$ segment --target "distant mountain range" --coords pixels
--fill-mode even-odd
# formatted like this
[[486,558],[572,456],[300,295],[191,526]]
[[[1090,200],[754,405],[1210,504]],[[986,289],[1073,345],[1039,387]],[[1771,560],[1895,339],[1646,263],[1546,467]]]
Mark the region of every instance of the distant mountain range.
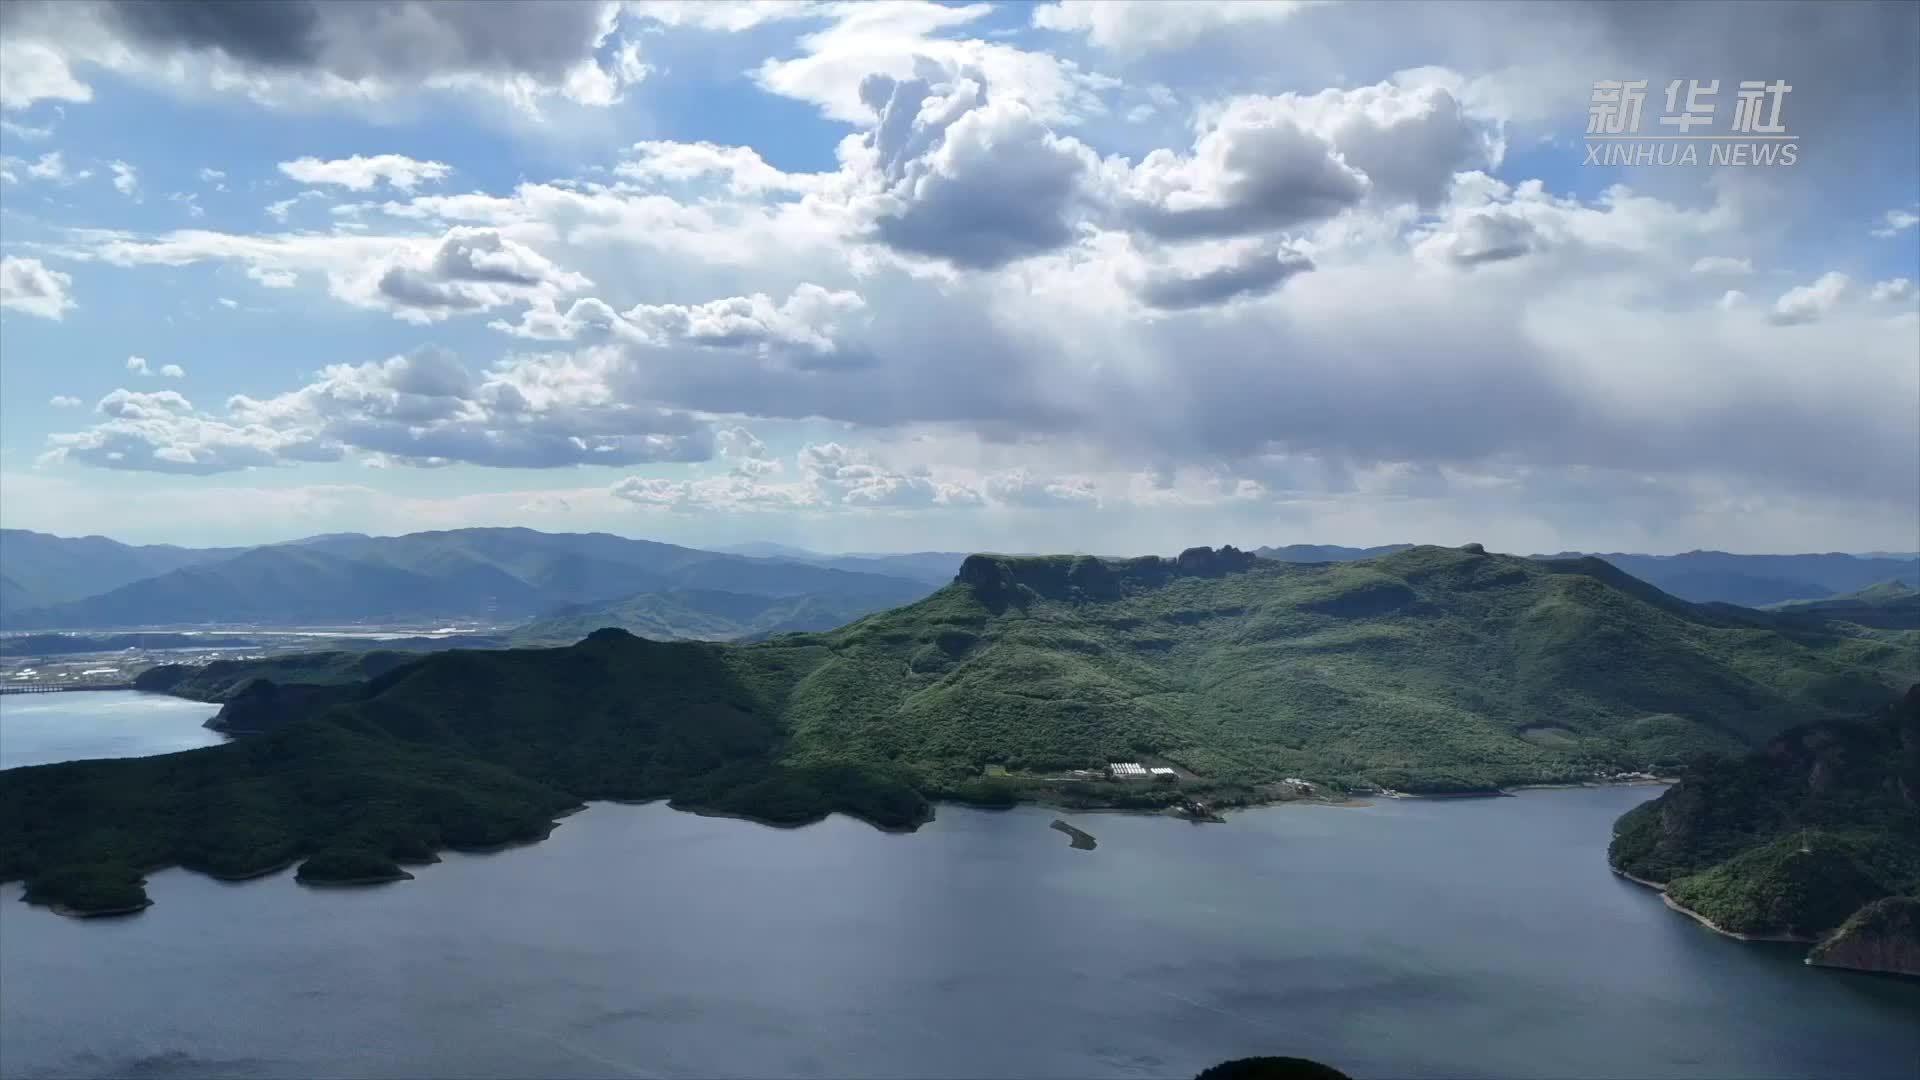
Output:
[[[1794,601],[1832,598],[1891,581],[1920,589],[1920,553],[1746,555],[1712,551],[1696,551],[1673,555],[1571,552],[1532,556],[1547,559],[1600,558],[1674,596],[1694,602],[1722,602],[1757,608]],[[1360,548],[1329,545],[1294,545],[1256,549],[1257,556],[1288,562],[1346,562],[1406,550],[1407,544]]]
[[[907,572],[892,575],[819,563],[741,556],[603,534],[552,534],[509,528],[414,533],[396,537],[337,534],[248,549],[136,548],[99,537],[69,539],[18,530],[0,532],[0,570],[11,583],[0,600],[0,624],[10,631],[220,625],[309,626],[463,620],[505,624],[555,617],[592,623],[579,636],[601,625],[622,625],[622,616],[650,607],[656,614],[635,628],[659,637],[729,637],[776,628],[816,629],[922,597],[940,584],[904,556]],[[763,611],[778,605],[789,614],[738,619],[743,604]],[[592,614],[611,604],[620,610]],[[885,560],[852,560],[861,566]]]
[[[525,623],[516,641],[556,641],[610,625],[655,638],[748,639],[795,630],[821,630],[925,595],[952,580],[968,553],[824,554],[765,541],[712,551],[603,534],[552,534],[517,528],[476,528],[381,537],[339,532],[247,549],[125,545],[104,537],[65,538],[23,530],[0,530],[0,627],[9,630],[89,630],[210,625],[276,627],[471,620],[505,626]],[[1596,556],[1682,600],[1762,607],[1800,601],[1834,601],[1888,582],[1920,588],[1920,555],[1744,555],[1698,551],[1677,555],[1607,554]],[[1291,563],[1347,562],[1405,551],[1409,544],[1360,547],[1296,544],[1256,550],[1262,558]],[[1880,625],[1906,626],[1917,601],[1843,605]],[[1572,558],[1577,552],[1535,558]]]

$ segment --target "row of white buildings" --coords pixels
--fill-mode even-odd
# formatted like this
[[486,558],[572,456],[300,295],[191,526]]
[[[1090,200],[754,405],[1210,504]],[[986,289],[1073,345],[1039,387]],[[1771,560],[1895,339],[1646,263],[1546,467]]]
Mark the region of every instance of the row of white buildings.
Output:
[[1151,779],[1157,781],[1174,781],[1179,777],[1175,769],[1168,767],[1145,767],[1138,763],[1128,762],[1124,763],[1109,763],[1108,773],[1111,778],[1117,780],[1140,780]]

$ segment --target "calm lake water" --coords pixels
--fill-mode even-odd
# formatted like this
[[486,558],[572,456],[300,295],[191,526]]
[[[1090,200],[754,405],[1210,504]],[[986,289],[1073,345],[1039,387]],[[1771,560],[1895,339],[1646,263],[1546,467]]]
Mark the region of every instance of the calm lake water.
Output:
[[217,712],[219,706],[133,691],[103,691],[0,695],[0,769],[80,759],[146,756],[219,744],[225,737],[202,726]]
[[1223,826],[1119,814],[1072,815],[1100,846],[1076,852],[1039,808],[993,813],[947,807],[919,834],[891,836],[845,818],[790,832],[652,807],[600,805],[567,819],[547,842],[488,856],[451,855],[403,884],[356,890],[307,890],[286,874],[236,885],[170,870],[152,877],[153,907],[136,917],[81,922],[18,903],[18,884],[0,890],[0,1072],[8,1076],[1185,1077],[1220,1059],[1270,1052],[1313,1056],[1365,1077],[1914,1077],[1920,1066],[1920,984],[1804,967],[1793,948],[1740,944],[1705,931],[1606,870],[1603,851],[1612,819],[1657,788],[1531,792],[1513,799],[1279,808],[1236,814]]

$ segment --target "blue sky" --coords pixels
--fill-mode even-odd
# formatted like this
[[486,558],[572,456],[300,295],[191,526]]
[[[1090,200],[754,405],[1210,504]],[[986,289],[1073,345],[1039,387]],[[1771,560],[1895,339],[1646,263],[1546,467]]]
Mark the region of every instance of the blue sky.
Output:
[[[1852,550],[1920,548],[1920,89],[1913,4],[1690,4],[1659,20],[1627,4],[1396,5],[1224,2],[988,4],[578,3],[252,5],[39,3],[23,0],[0,19],[0,524],[145,541],[236,544],[315,532],[515,524],[716,544],[765,539],[843,550],[959,549],[1166,551],[1197,543],[1479,541],[1506,550]],[[1592,82],[1646,77],[1649,132],[1669,79],[1720,79],[1716,129],[1726,131],[1737,81],[1785,79],[1796,166],[1605,168],[1582,165]]]

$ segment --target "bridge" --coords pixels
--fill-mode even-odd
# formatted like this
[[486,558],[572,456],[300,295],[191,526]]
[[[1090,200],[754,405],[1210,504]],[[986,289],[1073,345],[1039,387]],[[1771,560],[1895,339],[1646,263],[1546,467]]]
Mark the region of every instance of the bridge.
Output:
[[92,683],[86,682],[68,683],[9,682],[0,684],[0,695],[49,693],[87,691],[132,690],[136,687],[130,682],[102,683]]

